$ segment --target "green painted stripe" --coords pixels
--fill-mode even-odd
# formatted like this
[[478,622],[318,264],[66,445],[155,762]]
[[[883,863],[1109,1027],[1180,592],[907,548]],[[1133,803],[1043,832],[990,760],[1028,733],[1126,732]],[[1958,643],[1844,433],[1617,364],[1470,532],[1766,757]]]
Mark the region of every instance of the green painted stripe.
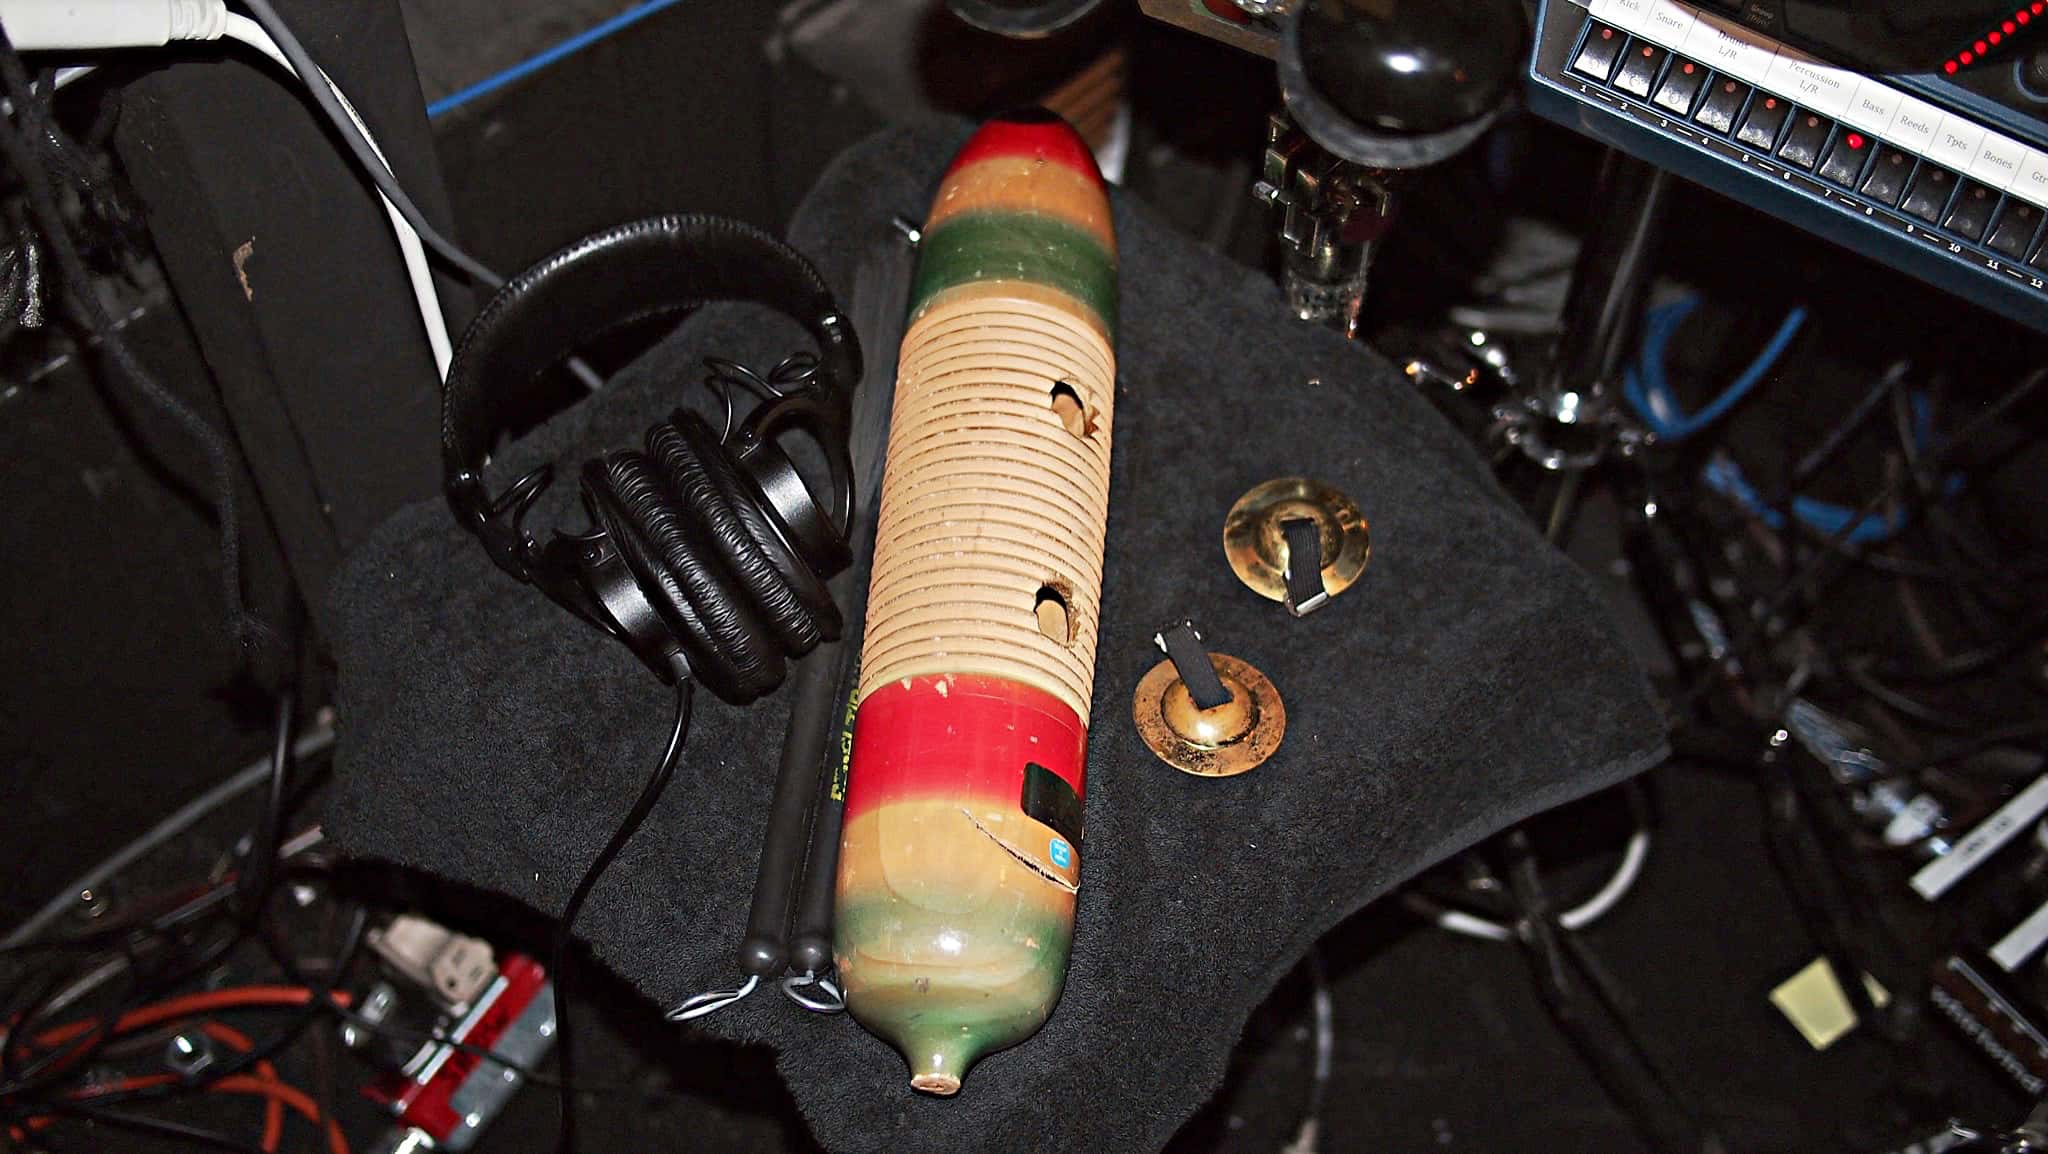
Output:
[[[1014,917],[1009,930],[1016,940],[1034,936],[1039,944],[1031,967],[1000,987],[990,989],[968,981],[955,988],[942,967],[930,967],[928,986],[920,987],[915,979],[884,985],[873,983],[857,963],[844,975],[851,1012],[864,1026],[901,1049],[916,1072],[940,1055],[942,1067],[959,1076],[982,1055],[1023,1041],[1040,1028],[1062,992],[1070,957],[1072,932],[1065,918]],[[939,925],[904,925],[903,911],[887,899],[843,901],[839,913],[837,952],[846,959],[856,941],[872,935],[917,935],[920,931],[939,932]]]
[[[974,921],[976,933],[987,932],[993,923],[1006,923],[1005,932],[1015,942],[1036,938],[1039,950],[1063,955],[1071,944],[1072,928],[1070,917],[1038,909],[998,908],[970,915],[928,912],[878,889],[869,893],[841,894],[836,915],[836,929],[841,942],[849,948],[864,940],[873,940],[904,932],[907,923],[918,922],[918,929],[943,930],[945,922]],[[1048,885],[1047,892],[1058,892]]]
[[956,1050],[955,1063],[961,1070],[983,1055],[1017,1044],[1040,1030],[1062,993],[1067,966],[1064,955],[1056,962],[1049,962],[1035,977],[1028,997],[1021,990],[999,997],[975,995],[966,1000],[947,1000],[942,986],[923,993],[910,986],[885,992],[857,992],[853,994],[855,1016],[871,1030],[886,1037],[909,1055],[921,1055],[949,1049]]
[[1095,313],[1113,340],[1117,329],[1117,288],[1115,259],[1085,232],[1060,220],[1030,213],[974,213],[950,219],[925,234],[919,244],[919,264],[912,294],[913,315],[935,295],[949,288],[978,282],[1021,279],[1053,288],[1072,296]]

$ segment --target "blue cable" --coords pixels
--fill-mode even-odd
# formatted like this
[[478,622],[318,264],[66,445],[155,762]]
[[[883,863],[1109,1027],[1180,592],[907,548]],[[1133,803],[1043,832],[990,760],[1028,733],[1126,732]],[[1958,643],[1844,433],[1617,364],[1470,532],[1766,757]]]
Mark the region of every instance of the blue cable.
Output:
[[1687,416],[1679,407],[1665,375],[1665,355],[1668,344],[1698,303],[1697,298],[1686,298],[1651,311],[1636,367],[1624,375],[1624,394],[1646,422],[1665,440],[1678,441],[1696,434],[1720,420],[1758,386],[1792,343],[1808,316],[1804,305],[1793,308],[1761,351],[1732,383],[1697,413]]
[[[1791,503],[1793,516],[1816,532],[1829,537],[1841,532],[1844,525],[1854,523],[1843,540],[1854,545],[1872,545],[1888,540],[1904,527],[1904,520],[1881,517],[1874,513],[1858,517],[1856,509],[1804,496],[1795,496]],[[1739,504],[1773,530],[1783,531],[1785,524],[1783,510],[1769,506],[1749,483],[1737,464],[1725,455],[1717,452],[1702,472],[1702,480],[1711,488]]]
[[1806,320],[1807,312],[1802,305],[1791,310],[1771,339],[1740,377],[1715,400],[1695,414],[1685,425],[1686,435],[1715,423],[1752,391],[1764,378],[1791,345]]
[[474,100],[541,70],[621,30],[681,1],[679,0],[646,0],[641,3],[576,35],[570,37],[515,65],[429,104],[426,110],[429,119],[436,119]]
[[[1685,319],[1697,308],[1698,298],[1687,297],[1652,310],[1647,314],[1637,364],[1624,371],[1623,396],[1650,428],[1666,441],[1683,440],[1720,419],[1756,387],[1795,337],[1807,314],[1803,307],[1794,308],[1750,366],[1716,398],[1696,414],[1685,415],[1673,394],[1664,368],[1666,349]],[[1904,517],[1886,518],[1873,513],[1860,516],[1855,508],[1795,494],[1790,504],[1792,516],[1816,532],[1831,537],[1841,532],[1846,543],[1871,546],[1893,538],[1904,526]],[[1747,480],[1736,461],[1718,451],[1703,468],[1701,479],[1709,487],[1737,503],[1773,530],[1784,531],[1784,511],[1768,504]],[[1924,448],[1934,440],[1927,398],[1917,393],[1911,396],[1915,440]],[[1961,476],[1950,477],[1944,491],[1952,495],[1963,487]]]
[[1662,370],[1665,349],[1679,326],[1698,305],[1697,298],[1685,298],[1650,311],[1646,318],[1643,338],[1636,365],[1629,366],[1624,370],[1623,387],[1625,397],[1643,420],[1661,436],[1668,437],[1680,418],[1675,399],[1671,395]]

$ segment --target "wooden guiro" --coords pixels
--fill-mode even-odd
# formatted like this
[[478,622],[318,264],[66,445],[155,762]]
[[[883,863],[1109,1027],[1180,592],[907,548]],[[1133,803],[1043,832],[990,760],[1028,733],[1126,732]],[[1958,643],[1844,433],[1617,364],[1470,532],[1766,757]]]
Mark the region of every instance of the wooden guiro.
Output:
[[852,1016],[904,1054],[917,1090],[950,1096],[977,1058],[1030,1037],[1052,1013],[1066,975],[1082,861],[1082,798],[1108,504],[1117,317],[1116,250],[1106,189],[1087,146],[1065,122],[1033,111],[990,121],[962,148],[945,174],[923,230],[896,388],[870,589],[837,889],[836,959]]

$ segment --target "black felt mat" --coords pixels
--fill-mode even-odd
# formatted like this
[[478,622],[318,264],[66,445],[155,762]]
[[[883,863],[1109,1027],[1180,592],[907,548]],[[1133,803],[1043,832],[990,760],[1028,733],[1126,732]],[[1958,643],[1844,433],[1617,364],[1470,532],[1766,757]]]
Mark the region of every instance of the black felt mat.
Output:
[[[1316,936],[1388,888],[1509,823],[1624,778],[1657,758],[1662,734],[1646,688],[1583,576],[1532,531],[1460,440],[1382,359],[1285,317],[1276,287],[1179,237],[1127,199],[1117,204],[1123,314],[1111,518],[1088,777],[1086,865],[1073,963],[1063,1000],[1041,1035],[977,1064],[954,1101],[913,1095],[901,1059],[846,1018],[818,1019],[773,996],[756,996],[697,1027],[770,1047],[819,1141],[835,1151],[1138,1151],[1159,1148],[1216,1085],[1248,1013]],[[669,694],[628,655],[496,571],[437,503],[395,516],[335,581],[343,730],[331,831],[342,847],[508,892],[548,911],[559,907],[649,771],[668,722]],[[703,695],[679,779],[591,900],[580,926],[598,956],[662,1005],[735,978],[732,950],[741,930],[787,705],[782,695],[744,712]],[[1159,656],[1149,640],[1161,624],[1186,616],[1201,621],[1214,649],[1248,659],[1277,683],[1290,715],[1285,746],[1257,772],[1227,781],[1186,777],[1153,760],[1129,723],[1131,689]],[[1239,585],[1222,559],[1219,527],[1234,498],[1261,480],[1290,473],[1317,477],[1351,493],[1372,523],[1373,561],[1359,585],[1299,622]],[[504,454],[502,480],[536,459],[573,460],[629,442],[694,386],[705,352],[772,360],[786,338],[748,313],[708,309],[589,400]],[[840,158],[809,197],[791,233],[847,302],[858,262],[896,214],[920,216],[963,128],[893,130]]]

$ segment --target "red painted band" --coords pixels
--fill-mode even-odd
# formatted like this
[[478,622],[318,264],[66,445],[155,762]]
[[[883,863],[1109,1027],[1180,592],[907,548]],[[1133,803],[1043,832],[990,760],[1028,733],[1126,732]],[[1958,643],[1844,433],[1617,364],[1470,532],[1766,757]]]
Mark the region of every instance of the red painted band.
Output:
[[1038,158],[1078,171],[1100,186],[1103,182],[1092,153],[1079,135],[1063,120],[1051,117],[1043,121],[1025,119],[989,121],[955,155],[946,176],[989,158],[1019,156]]
[[845,815],[849,823],[870,810],[896,800],[975,798],[1019,805],[1027,764],[1038,764],[1061,778],[1080,795],[1084,793],[1086,731],[1075,712],[1054,695],[1010,679],[983,676],[951,675],[889,682],[862,700],[856,719]]

